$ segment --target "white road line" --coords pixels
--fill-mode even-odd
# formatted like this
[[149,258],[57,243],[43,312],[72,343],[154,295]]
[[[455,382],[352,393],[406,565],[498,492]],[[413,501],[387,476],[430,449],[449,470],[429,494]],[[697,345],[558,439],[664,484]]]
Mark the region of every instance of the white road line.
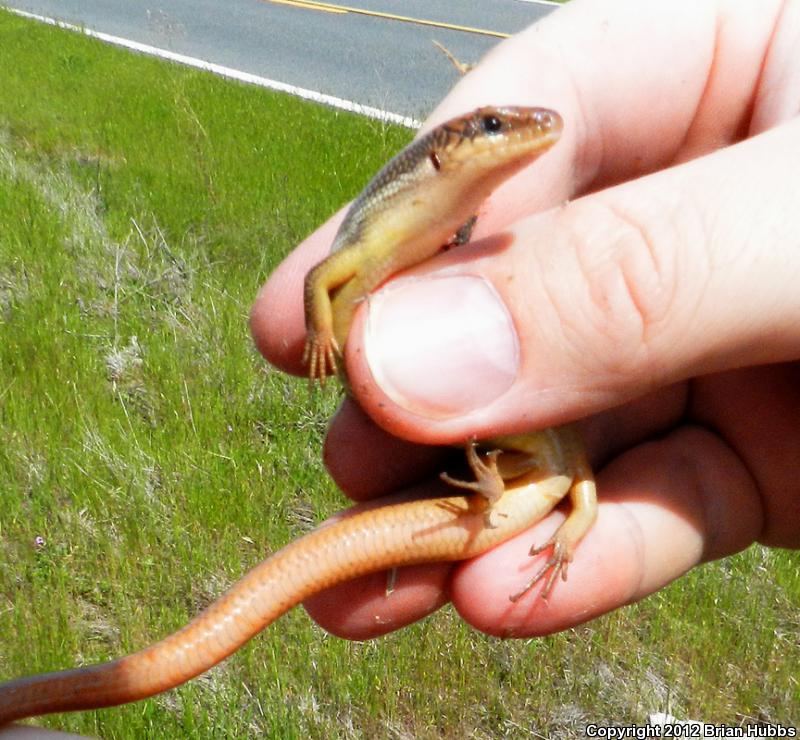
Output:
[[220,76],[290,94],[311,101],[386,122],[398,124],[412,129],[421,127],[421,122],[413,118],[305,88],[299,87],[207,61],[72,24],[48,17],[9,7],[0,6],[16,15],[75,32],[115,45],[191,67],[211,72]]

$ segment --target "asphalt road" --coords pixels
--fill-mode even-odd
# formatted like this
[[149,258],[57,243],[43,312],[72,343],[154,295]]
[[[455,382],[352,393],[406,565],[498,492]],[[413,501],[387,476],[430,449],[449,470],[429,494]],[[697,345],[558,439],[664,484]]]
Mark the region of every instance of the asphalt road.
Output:
[[[334,13],[264,0],[167,0],[154,4],[117,0],[7,0],[8,6],[269,78],[422,120],[459,77],[455,69],[433,45],[434,39],[447,46],[461,61],[476,61],[501,39],[484,34],[447,29],[355,13]],[[454,0],[342,0],[342,5],[513,34],[554,9],[552,5],[511,0],[482,0],[479,4]]]

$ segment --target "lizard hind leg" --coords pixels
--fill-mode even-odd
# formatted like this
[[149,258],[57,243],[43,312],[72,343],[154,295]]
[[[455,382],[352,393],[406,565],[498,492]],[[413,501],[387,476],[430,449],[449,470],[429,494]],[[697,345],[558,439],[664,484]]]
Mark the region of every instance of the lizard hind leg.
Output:
[[446,473],[441,473],[440,478],[451,486],[473,491],[483,497],[490,508],[502,495],[505,490],[504,481],[498,469],[497,459],[503,450],[496,449],[484,454],[483,458],[478,454],[476,444],[474,440],[467,444],[465,450],[468,464],[475,477],[475,481],[466,481],[453,478]]
[[521,590],[509,597],[511,602],[516,602],[529,592],[533,586],[546,578],[540,597],[546,601],[559,575],[566,582],[568,567],[580,542],[596,520],[597,512],[597,501],[596,488],[593,476],[588,467],[582,467],[572,484],[569,495],[572,506],[572,510],[567,518],[550,538],[540,546],[531,548],[528,555],[533,556],[552,548],[550,556],[538,571],[524,586]]

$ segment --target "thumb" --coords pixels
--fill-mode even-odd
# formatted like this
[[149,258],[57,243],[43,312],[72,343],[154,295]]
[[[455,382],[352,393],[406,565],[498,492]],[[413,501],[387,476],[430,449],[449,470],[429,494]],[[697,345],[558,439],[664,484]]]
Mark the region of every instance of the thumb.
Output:
[[369,300],[357,319],[348,344],[348,369],[354,393],[367,411],[391,432],[423,442],[441,443],[551,425],[596,412],[684,378],[732,368],[800,357],[800,224],[795,196],[800,188],[800,123],[795,121],[691,162],[595,194],[519,222],[506,232],[444,254],[395,280]]

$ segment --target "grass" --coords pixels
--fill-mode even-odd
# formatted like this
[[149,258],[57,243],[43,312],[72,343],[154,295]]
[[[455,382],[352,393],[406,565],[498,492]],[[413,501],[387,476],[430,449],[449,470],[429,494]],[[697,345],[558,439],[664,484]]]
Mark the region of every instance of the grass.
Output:
[[[328,395],[311,408],[304,384],[268,369],[252,347],[246,321],[250,302],[262,280],[296,242],[361,187],[371,172],[410,137],[410,133],[114,49],[84,37],[0,13],[0,282],[0,678],[106,659],[143,646],[182,624],[271,549],[296,537],[342,503],[318,460],[324,422],[336,399]],[[734,724],[754,720],[800,724],[800,577],[797,554],[756,548],[701,569],[652,598],[569,632],[540,640],[500,641],[470,631],[448,609],[400,633],[363,645],[328,637],[297,609],[208,675],[164,696],[133,706],[41,719],[43,725],[107,738],[170,737],[574,737],[589,723],[641,723],[653,711]]]

